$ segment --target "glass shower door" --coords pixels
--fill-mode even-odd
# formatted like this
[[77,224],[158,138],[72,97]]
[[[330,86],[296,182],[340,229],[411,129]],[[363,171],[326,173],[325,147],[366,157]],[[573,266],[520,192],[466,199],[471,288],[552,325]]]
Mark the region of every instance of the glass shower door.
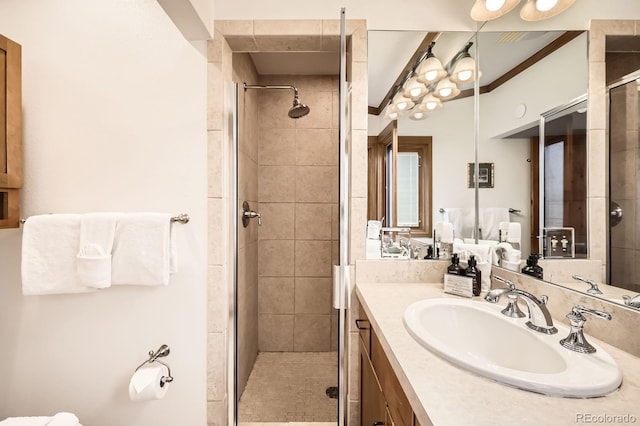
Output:
[[609,90],[609,119],[610,123],[609,146],[609,200],[610,204],[609,221],[609,284],[635,291],[640,291],[640,274],[635,267],[640,251],[640,240],[636,237],[638,230],[638,218],[640,214],[639,196],[640,186],[640,172],[638,158],[640,150],[640,70],[611,86]]

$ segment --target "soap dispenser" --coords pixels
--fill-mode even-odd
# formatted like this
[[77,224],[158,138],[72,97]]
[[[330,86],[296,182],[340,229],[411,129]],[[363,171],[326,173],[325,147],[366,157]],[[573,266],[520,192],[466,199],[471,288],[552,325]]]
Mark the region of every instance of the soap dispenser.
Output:
[[464,275],[464,269],[460,267],[459,262],[459,258],[457,253],[453,253],[452,257],[451,258],[451,264],[448,266],[447,271],[448,274],[459,275]]
[[523,268],[521,272],[539,279],[543,279],[543,268],[538,264],[539,254],[530,254],[527,260],[527,265]]
[[466,268],[465,275],[472,278],[472,290],[474,296],[479,296],[481,292],[481,272],[476,266],[476,260],[474,255],[470,255],[468,261],[468,267]]

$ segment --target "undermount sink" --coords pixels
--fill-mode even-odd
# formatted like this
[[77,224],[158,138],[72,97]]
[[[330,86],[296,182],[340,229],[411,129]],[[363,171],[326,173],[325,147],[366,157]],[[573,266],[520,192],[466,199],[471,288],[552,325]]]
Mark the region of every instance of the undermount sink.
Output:
[[547,335],[531,330],[525,326],[526,319],[513,319],[499,313],[503,307],[485,302],[466,299],[441,298],[422,300],[414,303],[406,309],[404,316],[405,326],[411,335],[422,345],[453,364],[493,380],[519,388],[548,395],[581,398],[602,396],[617,390],[622,380],[622,375],[614,359],[600,347],[596,345],[597,353],[584,354],[565,349],[558,342],[569,333],[569,328],[556,323],[558,334]]

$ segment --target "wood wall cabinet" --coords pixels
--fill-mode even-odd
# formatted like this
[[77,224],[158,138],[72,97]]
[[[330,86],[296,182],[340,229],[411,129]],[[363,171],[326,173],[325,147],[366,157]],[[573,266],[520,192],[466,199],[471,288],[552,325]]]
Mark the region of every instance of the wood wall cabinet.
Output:
[[414,426],[414,414],[408,400],[374,331],[370,329],[369,322],[363,314],[357,327],[361,330],[360,337],[361,384],[360,393],[361,397],[360,402],[361,426]]
[[13,228],[19,226],[19,190],[22,185],[22,107],[21,46],[9,39],[0,35],[0,228]]

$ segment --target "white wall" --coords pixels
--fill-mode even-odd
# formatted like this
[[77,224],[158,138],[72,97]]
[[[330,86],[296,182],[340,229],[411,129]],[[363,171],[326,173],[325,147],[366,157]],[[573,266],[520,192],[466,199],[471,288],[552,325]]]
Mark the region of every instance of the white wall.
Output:
[[[49,415],[59,411],[74,411],[86,426],[203,425],[206,419],[206,60],[182,36],[155,0],[66,0],[62,1],[22,0],[0,2],[0,33],[20,43],[23,49],[24,179],[22,217],[51,212],[128,211],[158,211],[190,214],[192,222],[178,227],[179,272],[171,277],[169,287],[155,288],[124,287],[107,289],[93,294],[22,297],[20,288],[21,230],[0,230],[0,419],[10,416]],[[165,400],[144,403],[130,403],[127,392],[128,381],[137,365],[162,344],[168,344],[172,351],[167,359],[175,379]]]

